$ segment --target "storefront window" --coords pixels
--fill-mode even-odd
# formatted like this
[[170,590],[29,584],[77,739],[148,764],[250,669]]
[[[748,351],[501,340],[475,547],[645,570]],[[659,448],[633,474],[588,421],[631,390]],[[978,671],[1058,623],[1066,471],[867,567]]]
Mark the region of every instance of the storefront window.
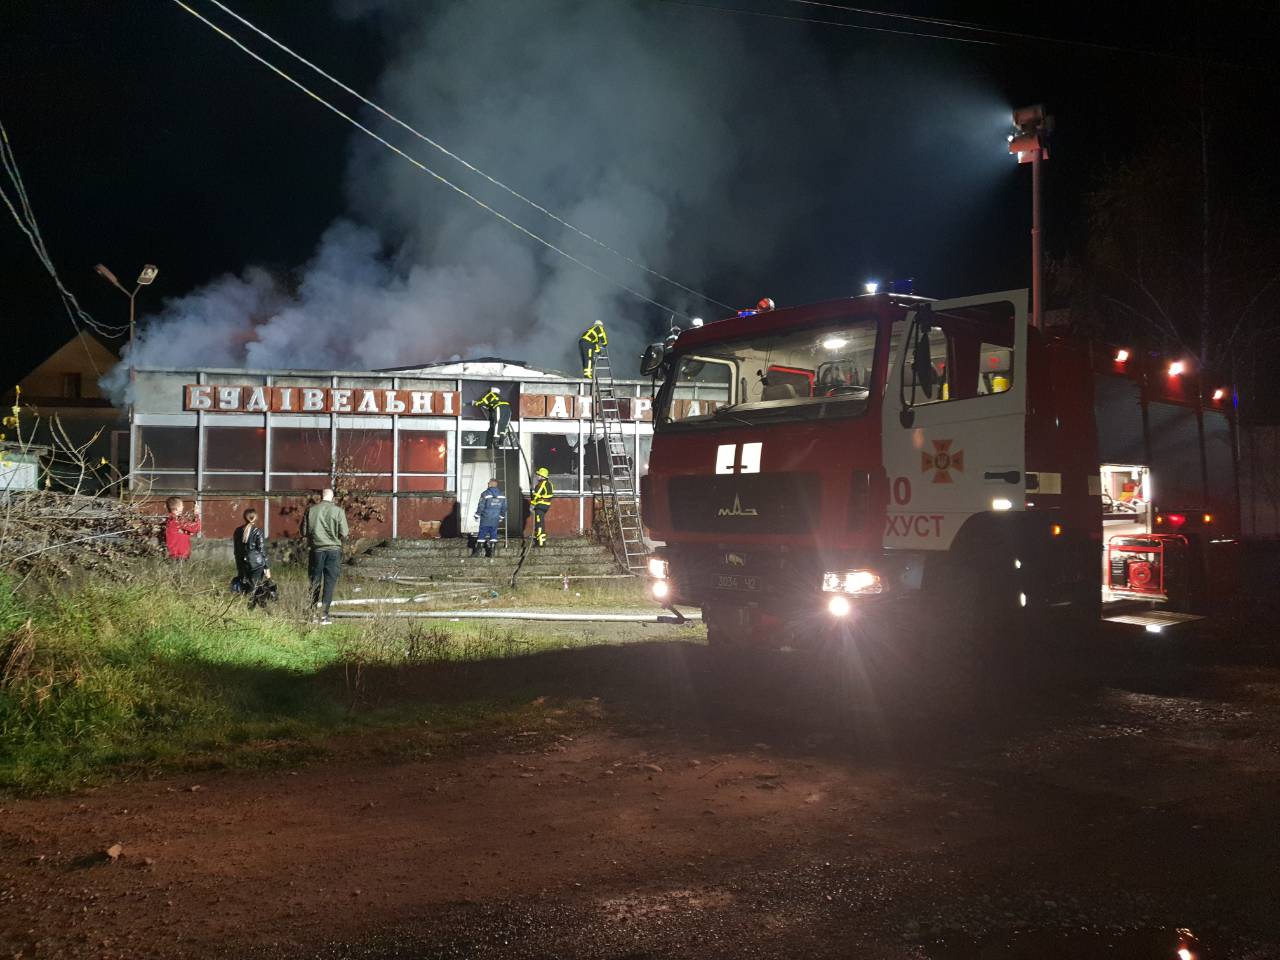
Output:
[[271,474],[270,489],[274,491],[302,491],[317,492],[331,485],[331,479],[328,474],[294,475],[287,475]]
[[[608,455],[604,438],[598,437],[588,444],[584,452],[585,468],[585,484],[587,492],[597,492],[607,489],[608,485],[607,481],[611,479],[611,459]],[[633,449],[634,437],[622,436],[628,469],[633,468]]]
[[330,433],[328,429],[317,428],[273,427],[271,434],[272,452],[272,471],[299,472],[322,472],[327,475],[331,468],[330,457]]
[[227,471],[248,472],[258,471],[259,476],[265,467],[265,448],[266,430],[262,427],[211,427],[205,427],[205,470],[215,472]]
[[545,467],[550,473],[550,477],[558,492],[570,493],[579,491],[578,435],[561,434],[534,434],[531,438],[531,445],[534,470]]
[[336,489],[340,492],[350,495],[358,495],[370,493],[385,493],[391,491],[392,481],[391,475],[356,474],[339,474],[336,479]]
[[399,438],[399,472],[404,473],[448,473],[447,442],[446,434],[442,432],[424,431],[401,431]]
[[243,474],[206,472],[202,479],[201,491],[259,491],[264,489],[264,478],[262,473]]
[[390,472],[392,468],[392,433],[386,430],[339,429],[337,435],[336,462],[339,473],[377,473]]
[[138,473],[134,475],[134,493],[144,495],[149,494],[192,493],[195,489],[196,478],[194,473],[180,472],[170,473]]
[[446,477],[438,477],[409,476],[401,475],[398,482],[400,492],[434,492],[446,490]]
[[197,433],[195,427],[144,426],[138,429],[139,441],[136,460],[140,468],[172,468],[194,470],[196,465],[197,449]]

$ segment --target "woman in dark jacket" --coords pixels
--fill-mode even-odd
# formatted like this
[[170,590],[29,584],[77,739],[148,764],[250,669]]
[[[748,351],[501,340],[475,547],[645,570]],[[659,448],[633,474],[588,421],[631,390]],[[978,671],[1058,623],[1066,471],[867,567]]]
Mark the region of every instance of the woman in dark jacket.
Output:
[[259,515],[255,508],[247,508],[242,515],[246,523],[234,531],[233,548],[237,571],[242,591],[249,594],[251,609],[263,603],[268,599],[272,583],[263,530],[255,525]]

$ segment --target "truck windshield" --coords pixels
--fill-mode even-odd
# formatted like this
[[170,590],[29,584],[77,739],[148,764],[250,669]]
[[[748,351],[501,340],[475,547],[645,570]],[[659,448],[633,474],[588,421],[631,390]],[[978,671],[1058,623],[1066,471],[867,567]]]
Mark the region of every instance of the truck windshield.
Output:
[[735,340],[677,355],[657,401],[657,423],[695,426],[728,420],[751,422],[782,419],[808,419],[857,416],[867,409],[873,377],[876,336],[875,320],[867,318],[832,322],[822,327]]

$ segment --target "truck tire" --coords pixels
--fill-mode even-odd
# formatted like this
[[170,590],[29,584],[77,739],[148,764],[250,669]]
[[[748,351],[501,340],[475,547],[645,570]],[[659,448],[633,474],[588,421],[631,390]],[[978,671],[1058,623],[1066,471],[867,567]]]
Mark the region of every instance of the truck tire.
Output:
[[709,646],[718,651],[731,650],[739,652],[750,650],[760,651],[776,650],[790,644],[791,636],[782,625],[771,622],[757,611],[745,607],[729,606],[703,607],[703,616]]
[[742,625],[741,615],[736,608],[708,606],[702,609],[703,620],[707,635],[708,644],[716,653],[746,647],[749,629]]

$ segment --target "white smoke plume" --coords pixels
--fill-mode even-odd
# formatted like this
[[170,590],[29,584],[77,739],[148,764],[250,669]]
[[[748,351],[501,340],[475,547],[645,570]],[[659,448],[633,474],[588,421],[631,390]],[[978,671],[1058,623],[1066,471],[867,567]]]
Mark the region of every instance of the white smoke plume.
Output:
[[[344,6],[346,16],[378,16],[387,27],[392,56],[374,97],[403,119],[628,256],[697,288],[714,267],[756,259],[768,249],[769,226],[783,221],[778,202],[737,205],[728,186],[759,164],[751,140],[798,135],[796,108],[769,91],[780,74],[754,60],[729,17],[696,22],[661,15],[636,0],[460,0],[442,7],[361,1]],[[599,317],[610,327],[615,364],[630,374],[643,342],[665,329],[668,316],[521,235],[370,140],[355,133],[348,173],[349,212],[326,230],[311,261],[292,278],[275,277],[255,267],[169,302],[146,322],[126,362],[145,368],[201,364],[266,368],[370,369],[465,356],[496,355],[573,371],[577,333]],[[723,311],[655,279],[524,206],[385,122],[377,128],[466,188],[575,255],[681,312],[719,316]],[[797,158],[785,179],[804,177],[805,162]],[[819,98],[805,107],[810,120],[824,111]],[[806,58],[789,55],[791,77]],[[119,368],[111,379],[119,387],[128,379]],[[756,219],[772,206],[771,224]]]
[[[834,52],[809,31],[639,0],[337,0],[342,16],[374,19],[385,31],[388,61],[373,99],[471,162],[641,263],[736,305],[745,305],[800,275],[793,292],[809,300],[856,293],[872,268],[885,277],[913,275],[922,263],[935,263],[960,290],[975,293],[974,275],[993,266],[975,241],[987,234],[991,191],[1014,174],[999,129],[1008,112],[990,86],[947,49],[891,40],[857,55]],[[289,277],[250,268],[165,304],[160,314],[144,318],[136,345],[107,381],[119,391],[128,383],[124,366],[177,367],[201,364],[266,368],[369,369],[488,354],[573,372],[578,332],[599,318],[609,326],[615,368],[632,375],[643,342],[665,332],[669,316],[528,239],[359,133],[350,132],[346,210],[322,236],[310,261]],[[533,210],[366,110],[365,122],[482,199],[593,266],[683,313],[714,318],[725,312],[646,274]],[[280,123],[280,116],[246,114],[246,123]],[[350,131],[335,119],[335,143]]]

